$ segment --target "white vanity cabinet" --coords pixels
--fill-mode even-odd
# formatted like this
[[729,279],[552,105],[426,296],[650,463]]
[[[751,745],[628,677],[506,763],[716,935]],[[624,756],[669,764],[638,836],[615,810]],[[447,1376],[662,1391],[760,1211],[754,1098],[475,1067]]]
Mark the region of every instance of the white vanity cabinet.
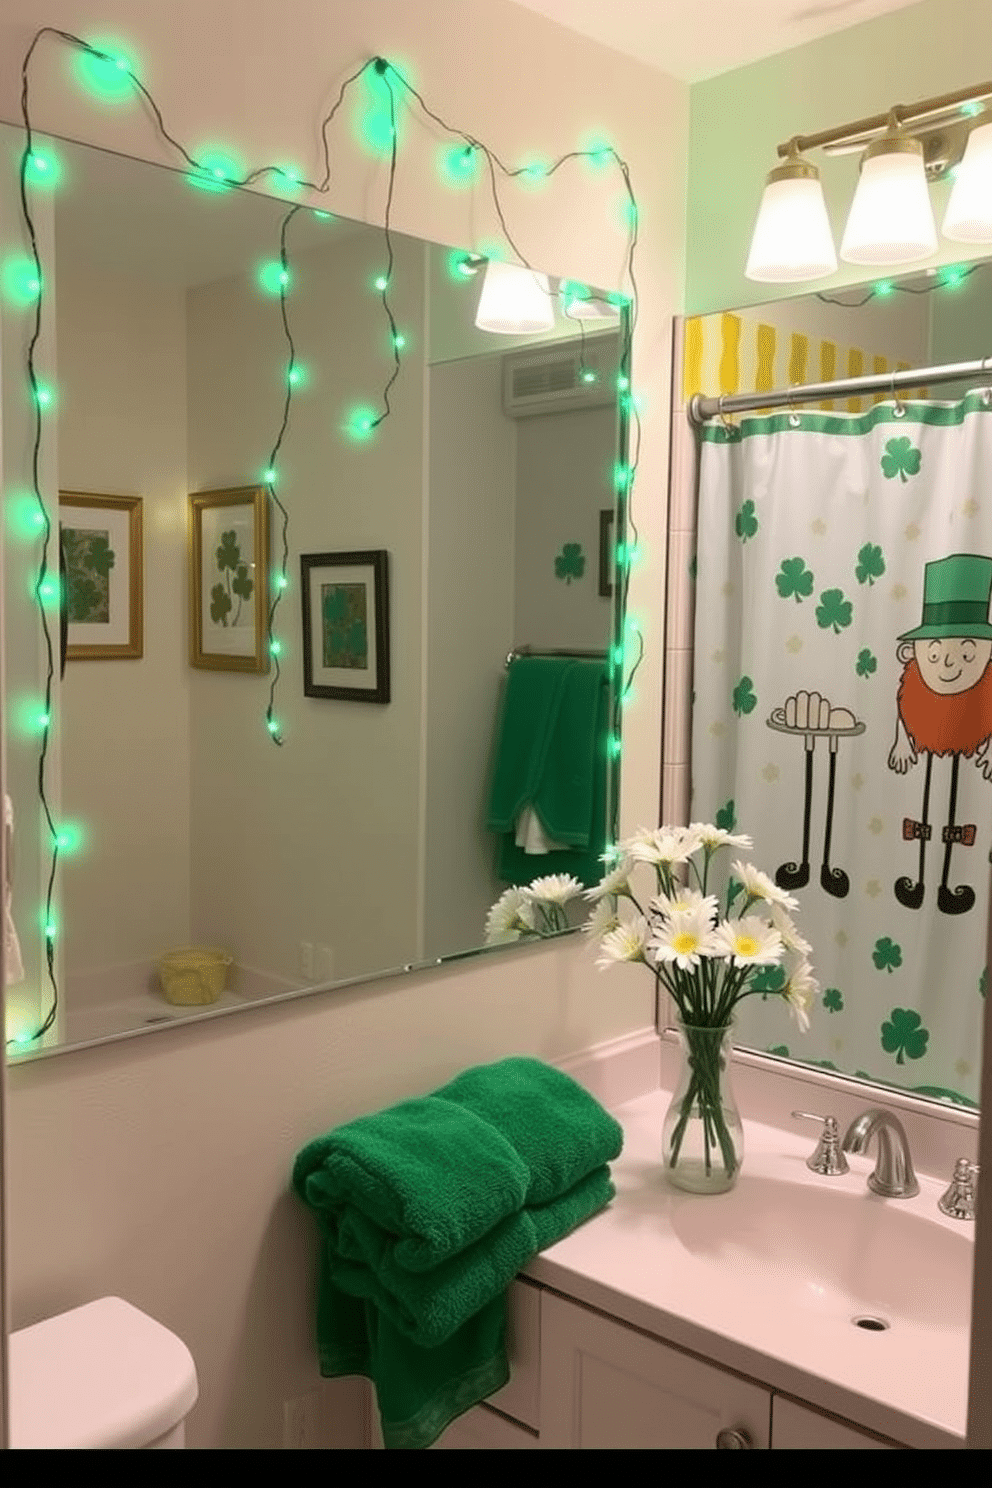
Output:
[[435,1445],[439,1449],[830,1449],[892,1448],[899,1445],[685,1351],[617,1319],[530,1282],[519,1281],[511,1291],[509,1341],[512,1379],[492,1400],[457,1419]]

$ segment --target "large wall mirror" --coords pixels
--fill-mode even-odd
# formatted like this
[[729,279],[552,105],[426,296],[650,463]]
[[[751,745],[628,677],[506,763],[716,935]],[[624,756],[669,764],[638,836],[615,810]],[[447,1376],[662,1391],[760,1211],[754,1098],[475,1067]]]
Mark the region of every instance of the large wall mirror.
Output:
[[[35,312],[16,192],[22,133],[2,128],[3,337],[6,756],[13,834],[12,919],[24,974],[8,985],[8,1038],[19,1057],[459,956],[483,946],[487,910],[507,884],[489,811],[507,680],[521,653],[573,653],[605,665],[615,620],[613,492],[624,427],[617,400],[626,313],[596,292],[545,282],[551,328],[506,336],[475,326],[486,263],[394,232],[390,300],[404,347],[388,418],[366,439],[355,408],[378,409],[394,351],[376,283],[387,262],[383,230],[313,211],[298,212],[287,234],[295,362],[291,416],[280,448],[276,492],[289,514],[287,580],[275,623],[281,673],[272,706],[284,742],[275,746],[265,723],[273,675],[263,623],[282,561],[282,522],[264,477],[285,404],[287,345],[278,290],[280,227],[288,206],[257,191],[194,189],[184,174],[70,142],[48,141],[59,189],[33,198],[45,286],[43,347],[55,394],[44,416],[40,474],[62,560],[61,599],[46,610],[55,661],[45,795],[64,842],[52,897],[58,1016],[43,1040],[33,1036],[52,1003],[43,911],[50,873],[49,834],[37,784],[47,654],[35,597],[41,536],[30,490],[31,412],[24,354]],[[221,949],[232,959],[218,1000],[199,1007],[167,1002],[158,975],[164,952]],[[528,877],[556,871],[561,858],[548,842],[527,853]],[[615,771],[604,767],[603,825],[617,814]]]
[[[992,399],[980,379],[905,390],[898,398],[889,390],[713,420],[700,431],[691,603],[694,610],[690,732],[691,818],[720,822],[754,838],[754,861],[799,903],[799,926],[811,946],[820,990],[809,1032],[798,1031],[776,997],[778,968],[768,968],[763,991],[738,1009],[737,1041],[756,1050],[910,1091],[923,1098],[974,1107],[979,1093],[992,811],[990,755],[992,667]],[[681,393],[718,395],[975,361],[992,354],[992,263],[980,260],[843,290],[803,296],[686,321]]]

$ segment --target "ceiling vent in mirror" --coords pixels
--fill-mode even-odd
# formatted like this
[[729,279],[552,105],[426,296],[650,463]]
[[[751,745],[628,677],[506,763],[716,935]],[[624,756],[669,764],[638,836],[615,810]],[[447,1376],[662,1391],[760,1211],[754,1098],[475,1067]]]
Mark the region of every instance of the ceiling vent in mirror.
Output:
[[608,405],[616,402],[616,382],[619,350],[616,336],[586,338],[584,348],[579,340],[520,350],[503,358],[503,410],[508,417],[515,418]]

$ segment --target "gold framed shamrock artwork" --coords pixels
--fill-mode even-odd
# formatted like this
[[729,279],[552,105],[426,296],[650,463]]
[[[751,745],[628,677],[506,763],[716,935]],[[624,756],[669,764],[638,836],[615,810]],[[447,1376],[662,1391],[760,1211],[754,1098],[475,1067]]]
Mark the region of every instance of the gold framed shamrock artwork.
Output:
[[268,600],[268,491],[263,487],[245,487],[191,494],[189,502],[190,664],[203,669],[264,673],[268,670],[269,658],[266,642],[266,619]]
[[134,659],[143,655],[143,554],[141,498],[63,491],[59,495],[59,550],[61,625],[63,656],[67,660]]

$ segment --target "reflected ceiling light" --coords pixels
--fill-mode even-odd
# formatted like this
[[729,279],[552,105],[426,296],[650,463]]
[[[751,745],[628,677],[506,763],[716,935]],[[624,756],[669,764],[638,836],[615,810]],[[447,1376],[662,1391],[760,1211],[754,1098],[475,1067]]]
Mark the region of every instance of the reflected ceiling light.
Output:
[[562,298],[562,308],[565,318],[580,321],[604,321],[615,322],[619,314],[618,308],[610,302],[597,298],[587,292],[583,295],[565,293]]
[[942,226],[943,235],[953,241],[969,243],[992,243],[992,122],[977,125],[970,134],[963,158],[958,168]]
[[866,149],[862,157],[860,175],[841,246],[841,258],[852,263],[868,265],[898,265],[915,263],[936,253],[938,240],[929,194],[922,141],[902,131],[894,119],[886,133]]
[[836,253],[817,168],[801,158],[794,142],[789,146],[789,159],[768,174],[755,226],[745,272],[746,278],[759,282],[781,283],[800,282],[826,277],[837,270]]
[[526,268],[490,259],[486,267],[475,322],[478,329],[499,334],[528,334],[551,330],[554,326],[553,302],[548,277]]

